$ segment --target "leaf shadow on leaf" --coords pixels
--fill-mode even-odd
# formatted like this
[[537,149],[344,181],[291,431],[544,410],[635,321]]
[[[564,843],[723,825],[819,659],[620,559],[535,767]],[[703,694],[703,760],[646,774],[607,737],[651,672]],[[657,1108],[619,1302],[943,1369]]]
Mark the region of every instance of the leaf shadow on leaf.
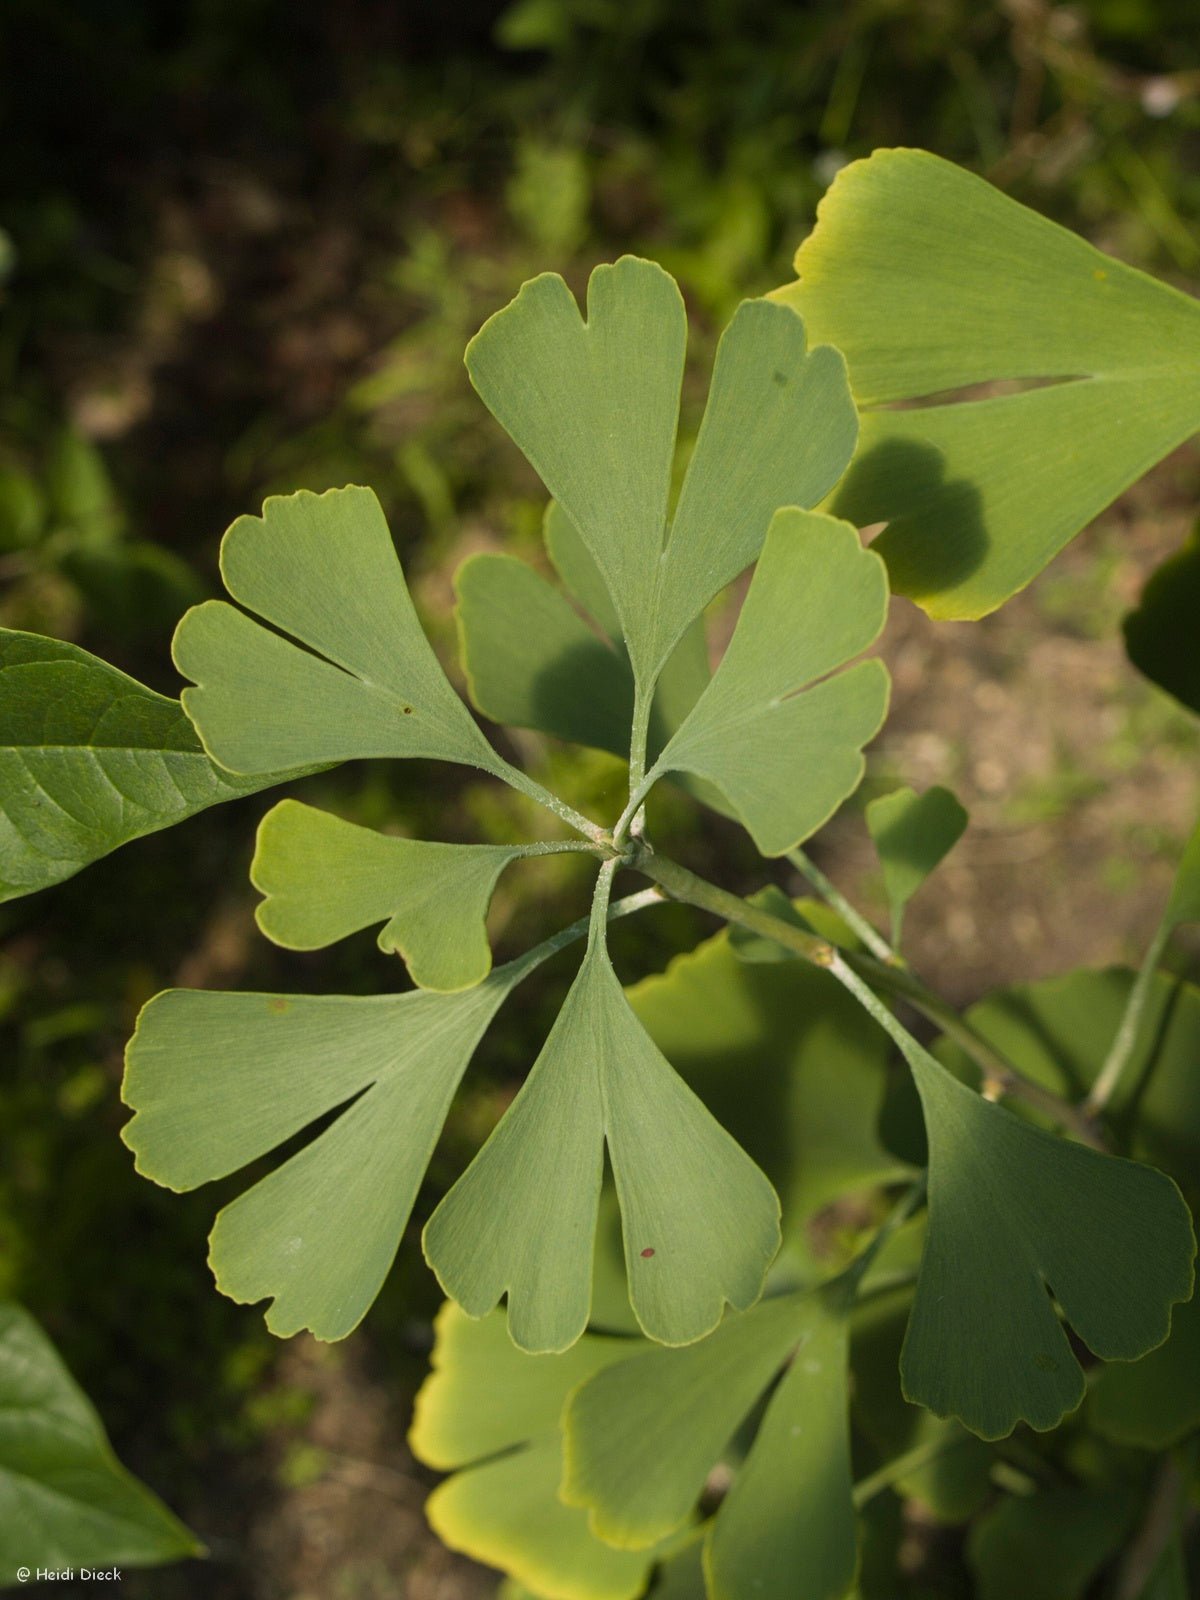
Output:
[[633,677],[624,658],[597,636],[591,643],[566,646],[537,672],[532,685],[532,700],[537,726],[569,740],[622,755],[627,752],[632,721],[634,692]]
[[861,526],[884,520],[888,525],[871,546],[885,560],[893,592],[929,594],[961,584],[984,564],[990,544],[979,489],[965,479],[946,479],[945,456],[935,445],[915,440],[887,438],[872,444],[869,415],[864,418],[859,450],[826,509]]

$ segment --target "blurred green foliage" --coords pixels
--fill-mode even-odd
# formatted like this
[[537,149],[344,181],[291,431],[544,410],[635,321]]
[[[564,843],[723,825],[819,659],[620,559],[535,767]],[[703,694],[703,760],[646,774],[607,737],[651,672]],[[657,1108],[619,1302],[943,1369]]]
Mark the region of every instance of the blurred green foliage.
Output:
[[[541,505],[535,480],[472,395],[461,364],[466,339],[534,272],[559,269],[578,287],[593,263],[631,248],[659,259],[683,284],[694,326],[683,430],[696,428],[714,332],[740,298],[779,284],[837,167],[881,144],[917,144],[964,163],[1123,256],[1179,279],[1200,267],[1200,105],[1195,0],[1004,0],[814,0],[535,0],[297,6],[284,1],[8,0],[0,13],[0,192],[0,622],[75,638],[164,690],[174,686],[166,651],[175,617],[215,583],[215,546],[226,524],[273,490],[367,481],[381,494],[436,641],[452,656],[450,571],[463,554],[497,545],[538,560]],[[247,1518],[255,1443],[295,1426],[305,1395],[276,1397],[280,1356],[256,1313],[211,1294],[203,1265],[207,1194],[180,1201],[137,1181],[117,1136],[119,1053],[140,1002],[169,983],[363,992],[396,982],[369,936],[316,959],[273,951],[253,932],[246,870],[263,801],[246,800],[125,850],[72,883],[0,911],[0,1117],[10,1131],[0,1183],[0,1292],[18,1294],[42,1320],[103,1413],[122,1455],[215,1547],[219,1573],[155,1577],[155,1595],[250,1592],[218,1564]],[[520,837],[519,802],[484,782],[424,766],[399,774],[349,767],[301,790],[354,820],[444,839]],[[527,1069],[566,981],[561,962],[485,1054],[432,1168],[412,1237]],[[436,1294],[409,1246],[366,1330],[389,1350],[419,1349]],[[544,862],[540,895],[496,899],[498,942],[514,951],[581,908],[569,866]],[[660,964],[700,931],[690,912],[676,907],[617,931],[629,974]],[[613,788],[616,763],[538,745],[521,752],[586,800]],[[683,845],[696,858],[721,856],[725,882],[753,870],[738,832],[714,820]],[[691,810],[667,798],[659,828],[698,829]],[[308,1455],[286,1452],[285,1477],[317,1471]],[[1033,813],[1063,803],[1058,790],[1026,797]],[[957,1594],[955,1576],[913,1593]]]

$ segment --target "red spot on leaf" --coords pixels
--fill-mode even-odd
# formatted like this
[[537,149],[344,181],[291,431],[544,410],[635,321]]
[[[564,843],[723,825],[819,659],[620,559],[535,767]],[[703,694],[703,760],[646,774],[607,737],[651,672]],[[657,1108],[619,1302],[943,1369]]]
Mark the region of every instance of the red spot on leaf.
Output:
[[289,1008],[290,1003],[285,997],[272,997],[268,1002],[268,1009],[272,1012],[278,1014],[286,1012]]
[[645,1247],[640,1253],[642,1258],[647,1259],[653,1257],[655,1254],[655,1249],[652,1247]]

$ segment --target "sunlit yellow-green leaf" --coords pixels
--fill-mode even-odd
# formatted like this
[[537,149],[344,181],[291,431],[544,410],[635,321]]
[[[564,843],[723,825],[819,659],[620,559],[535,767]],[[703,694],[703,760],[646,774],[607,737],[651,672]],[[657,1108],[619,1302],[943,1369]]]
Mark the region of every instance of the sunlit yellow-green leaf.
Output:
[[[939,617],[976,618],[994,609],[1033,578],[1073,535],[1143,473],[1200,428],[1200,304],[1107,255],[978,178],[922,150],[883,150],[842,170],[819,207],[817,226],[796,255],[797,282],[776,295],[803,313],[813,338],[834,343],[845,355],[863,426],[856,462],[831,503],[836,513],[860,523],[888,522],[875,546],[888,564],[892,587]],[[1011,379],[1040,382],[1022,392],[888,409],[892,403],[926,399],[969,386]]]
[[535,1356],[519,1351],[509,1340],[501,1312],[473,1321],[449,1303],[438,1313],[432,1372],[417,1397],[410,1443],[419,1461],[456,1474],[434,1490],[425,1507],[432,1526],[446,1545],[505,1571],[537,1595],[558,1600],[633,1600],[644,1588],[657,1553],[617,1551],[590,1533],[586,1511],[564,1505],[557,1492],[562,1469],[562,1447],[557,1422],[567,1393],[605,1366],[628,1355],[630,1340],[587,1335],[563,1354]]

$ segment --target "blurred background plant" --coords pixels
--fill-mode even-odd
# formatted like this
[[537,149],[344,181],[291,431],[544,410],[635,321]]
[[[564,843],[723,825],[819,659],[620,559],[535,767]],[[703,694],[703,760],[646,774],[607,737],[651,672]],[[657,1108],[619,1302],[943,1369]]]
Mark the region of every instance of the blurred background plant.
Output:
[[[630,249],[656,258],[681,280],[694,321],[684,426],[697,422],[715,334],[739,299],[782,283],[821,194],[841,164],[883,144],[918,144],[965,164],[1119,255],[1192,289],[1200,269],[1200,29],[1193,0],[815,0],[516,0],[516,4],[319,3],[9,0],[0,15],[0,227],[0,624],[70,637],[170,692],[169,635],[182,609],[215,587],[215,548],[225,525],[273,491],[366,481],[381,494],[432,636],[453,660],[451,573],[466,553],[499,546],[540,561],[538,484],[474,397],[460,361],[467,338],[532,274],[556,269],[581,288],[590,265]],[[0,1187],[0,1289],[31,1306],[96,1401],[122,1454],[208,1542],[212,1564],[126,1580],[131,1595],[245,1597],[485,1594],[491,1582],[441,1552],[419,1522],[423,1479],[404,1452],[403,1430],[437,1298],[415,1244],[418,1227],[520,1081],[565,981],[561,965],[493,1042],[459,1103],[390,1287],[359,1335],[342,1348],[272,1342],[257,1313],[216,1297],[202,1263],[211,1199],[165,1196],[137,1179],[117,1137],[120,1052],[139,1004],[166,984],[368,992],[393,980],[368,938],[318,958],[285,955],[257,937],[246,870],[263,801],[249,799],[142,842],[34,901],[0,907],[0,1112],[8,1134]],[[888,633],[897,704],[861,800],[893,782],[951,782],[972,808],[972,839],[912,921],[918,961],[959,1001],[1005,981],[1134,954],[1156,914],[1174,850],[1191,819],[1194,729],[1124,663],[1117,626],[1153,565],[1183,541],[1200,476],[1187,450],[1121,503],[1028,593],[985,624],[933,627],[903,604]],[[306,794],[359,821],[439,838],[507,838],[526,824],[510,796],[456,772],[350,768],[308,783]],[[513,950],[578,909],[578,877],[558,860],[542,864],[541,895],[498,895],[493,931]],[[757,881],[740,836],[674,802],[658,820],[732,883]],[[705,929],[675,908],[620,931],[629,976],[661,965]],[[870,904],[881,904],[857,801],[816,853]],[[606,756],[566,753],[528,736],[520,754],[600,804],[620,770]],[[924,1552],[905,1595],[963,1593],[961,1552],[943,1533]]]

